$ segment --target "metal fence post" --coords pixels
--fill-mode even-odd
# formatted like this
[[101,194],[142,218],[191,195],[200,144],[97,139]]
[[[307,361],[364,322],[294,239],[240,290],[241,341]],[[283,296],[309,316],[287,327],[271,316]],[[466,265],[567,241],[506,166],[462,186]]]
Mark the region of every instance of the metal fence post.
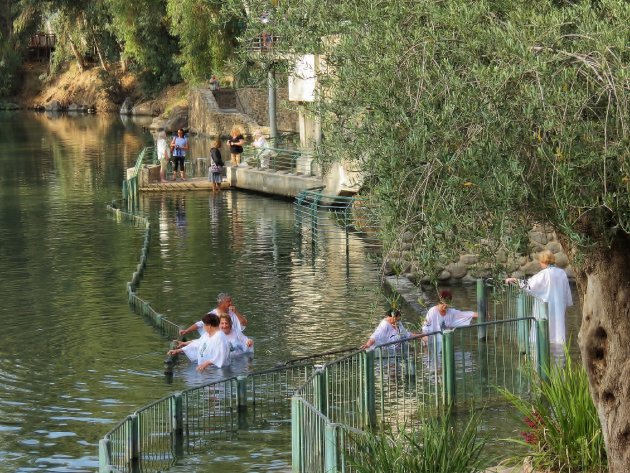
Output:
[[99,441],[99,473],[110,473],[111,469],[111,445],[109,439],[104,438]]
[[[487,320],[487,290],[484,279],[479,278],[481,279],[477,279],[477,287],[476,285],[477,292],[477,307],[478,317],[477,324],[484,324]],[[487,330],[485,326],[480,326],[478,329],[478,339],[486,341],[486,336]]]
[[337,443],[337,425],[326,422],[325,429],[325,438],[324,443],[325,447],[324,456],[324,473],[337,473],[337,467],[338,454]]
[[292,473],[301,473],[302,446],[301,437],[303,429],[302,424],[301,399],[296,397],[292,397],[291,402],[291,434],[292,456]]
[[442,356],[443,360],[442,367],[443,382],[445,399],[447,405],[451,405],[454,403],[456,394],[455,387],[455,367],[454,344],[454,330],[443,330]]
[[176,457],[183,457],[183,434],[184,430],[183,421],[183,399],[181,393],[175,393],[172,398],[173,408],[172,412],[173,416],[173,433],[172,431],[173,439],[173,444]]
[[[520,354],[527,353],[528,349],[528,343],[529,321],[525,320],[519,320],[517,327],[517,341]],[[521,319],[525,317],[525,298],[523,294],[519,293],[516,300],[517,308],[517,318]]]
[[[550,367],[550,352],[548,328],[549,323],[547,318],[536,320],[537,334],[537,371],[542,380],[546,382],[548,379],[548,375]],[[545,303],[545,309],[547,304]]]
[[318,369],[313,381],[314,381],[314,392],[315,406],[322,415],[327,416],[327,394],[328,396],[326,379],[327,377],[325,371],[322,369]]
[[130,443],[131,441],[130,450],[131,452],[130,465],[129,465],[131,473],[140,473],[140,440],[139,423],[139,419],[137,414],[132,414],[130,417],[131,422]]
[[376,425],[375,385],[374,362],[374,350],[369,351],[365,351],[361,353],[361,364],[362,372],[361,376],[363,388],[362,391],[363,400],[362,404],[363,410],[363,420],[365,428],[370,428]]
[[237,377],[237,402],[238,424],[239,429],[247,429],[247,376],[242,376],[242,375]]

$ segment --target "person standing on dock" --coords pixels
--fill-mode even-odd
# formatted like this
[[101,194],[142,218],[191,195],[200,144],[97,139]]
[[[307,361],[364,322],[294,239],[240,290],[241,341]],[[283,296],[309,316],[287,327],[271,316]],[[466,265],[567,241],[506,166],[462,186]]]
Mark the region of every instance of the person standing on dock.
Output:
[[156,147],[157,151],[157,157],[159,161],[160,165],[160,178],[161,182],[166,182],[166,172],[168,164],[170,158],[169,151],[169,146],[168,146],[166,133],[163,129],[158,132],[157,139]]
[[[550,250],[544,250],[538,256],[542,270],[527,280],[521,280],[512,277],[505,279],[506,283],[518,284],[523,289],[548,304],[549,332],[550,344],[562,344],[566,343],[565,313],[567,308],[573,305],[572,297],[568,279],[565,270],[555,267],[555,256]],[[534,305],[534,317],[539,318],[545,316],[543,305],[539,303]]]
[[187,152],[189,148],[188,141],[187,137],[184,136],[184,130],[180,128],[177,132],[177,136],[172,139],[171,144],[171,150],[174,161],[174,172],[172,180],[175,181],[178,169],[179,169],[181,179],[186,180],[184,172],[184,163]]
[[221,154],[220,150],[221,144],[221,139],[217,138],[212,141],[211,146],[210,155],[211,153],[211,164],[209,168],[209,179],[212,184],[213,193],[214,192],[220,191],[221,182],[222,178],[222,174],[224,163]]
[[243,151],[243,147],[245,143],[243,135],[241,130],[239,126],[234,126],[231,131],[230,137],[228,140],[228,144],[230,147],[231,158],[231,162],[232,166],[239,166],[240,164],[241,155]]
[[[208,313],[210,314],[214,314],[219,317],[223,315],[229,315],[232,321],[232,325],[234,329],[243,332],[248,323],[247,318],[237,310],[235,306],[233,305],[231,296],[226,293],[220,293],[217,297],[217,307]],[[202,335],[204,330],[202,321],[198,321],[187,328],[179,331],[179,335],[185,335],[197,331]]]

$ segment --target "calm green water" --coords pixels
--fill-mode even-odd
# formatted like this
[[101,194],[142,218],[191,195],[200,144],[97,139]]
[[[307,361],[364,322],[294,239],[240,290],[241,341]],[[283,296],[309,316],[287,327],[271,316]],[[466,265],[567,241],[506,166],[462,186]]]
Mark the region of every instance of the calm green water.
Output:
[[[96,471],[98,440],[116,423],[136,409],[171,392],[212,380],[218,373],[198,374],[185,363],[178,363],[172,385],[165,383],[162,364],[168,343],[127,307],[125,286],[138,261],[143,234],[124,223],[116,223],[104,205],[119,196],[123,169],[132,165],[140,149],[153,141],[150,135],[134,124],[123,124],[117,116],[53,117],[19,112],[0,116],[0,323],[0,472],[46,471],[63,472]],[[216,196],[205,192],[143,196],[141,205],[153,225],[150,257],[139,294],[175,322],[188,326],[213,306],[218,292],[231,292],[237,307],[251,319],[246,334],[256,340],[254,361],[237,369],[261,369],[292,357],[359,344],[371,333],[385,307],[376,265],[369,263],[361,240],[351,238],[348,254],[344,239],[330,239],[313,248],[307,235],[296,235],[292,202],[229,190]],[[219,450],[212,447],[206,456],[186,459],[177,471],[208,471],[210,463],[224,472],[289,471],[290,435],[284,425],[270,425],[266,429],[245,433]],[[463,288],[455,293],[457,306],[474,306],[474,288]],[[576,333],[576,315],[569,320],[570,331]]]
[[[134,124],[124,125],[117,116],[53,117],[25,113],[0,115],[0,301],[0,373],[0,471],[94,471],[97,467],[97,442],[107,430],[137,408],[171,392],[208,381],[213,375],[199,375],[184,363],[178,365],[172,386],[165,383],[162,363],[168,343],[127,307],[125,285],[137,263],[143,234],[124,223],[115,223],[104,204],[119,195],[123,169],[131,165],[140,150],[152,137]],[[215,197],[207,192],[149,196],[141,204],[154,225],[149,262],[139,293],[174,321],[188,325],[212,308],[218,291],[232,292],[237,307],[251,319],[247,334],[256,340],[256,355],[250,369],[262,368],[295,356],[360,343],[370,332],[384,307],[376,267],[366,261],[361,241],[353,240],[347,257],[344,241],[333,241],[313,251],[309,241],[296,238],[292,203],[247,193],[225,192]],[[266,442],[267,435],[261,435],[251,454],[240,451],[239,471],[266,471],[287,466],[286,440]]]

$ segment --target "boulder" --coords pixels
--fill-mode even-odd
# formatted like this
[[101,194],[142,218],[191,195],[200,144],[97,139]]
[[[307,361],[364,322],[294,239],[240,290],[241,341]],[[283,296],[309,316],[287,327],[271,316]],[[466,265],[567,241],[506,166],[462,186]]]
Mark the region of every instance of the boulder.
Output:
[[179,129],[189,129],[189,111],[188,107],[177,106],[174,107],[164,125],[165,130],[168,132],[175,132]]
[[460,279],[466,275],[468,271],[467,266],[461,262],[451,263],[446,267],[446,271],[450,272],[451,277],[455,279]]
[[447,281],[451,278],[451,273],[445,269],[438,274],[437,279],[442,282]]
[[478,262],[478,257],[477,255],[469,254],[465,254],[460,256],[460,262],[466,265],[470,265],[475,264]]
[[149,127],[152,130],[160,130],[165,128],[165,125],[166,121],[164,118],[160,117],[154,117]]
[[521,268],[521,270],[526,274],[524,275],[530,276],[535,274],[539,272],[542,268],[539,262],[537,261],[531,261]]
[[59,111],[63,109],[62,105],[56,100],[52,100],[45,105],[45,110],[48,111],[55,112]]
[[87,107],[83,105],[79,105],[75,103],[71,103],[68,107],[67,110],[71,112],[85,112],[87,109]]
[[133,102],[130,97],[127,97],[121,106],[119,114],[124,115],[130,115],[132,114],[133,106]]
[[568,258],[564,252],[560,252],[555,254],[556,261],[555,262],[556,266],[560,268],[565,268],[569,265],[569,261]]
[[564,250],[562,246],[559,242],[555,241],[550,241],[545,247],[545,248],[555,254],[560,252]]
[[140,115],[149,116],[156,116],[160,114],[160,109],[158,104],[154,101],[146,101],[148,102],[143,102],[137,105],[132,108],[132,115],[137,116],[142,116]]
[[533,230],[528,233],[529,239],[533,242],[537,243],[541,245],[544,245],[548,242],[546,233],[539,231],[537,231]]

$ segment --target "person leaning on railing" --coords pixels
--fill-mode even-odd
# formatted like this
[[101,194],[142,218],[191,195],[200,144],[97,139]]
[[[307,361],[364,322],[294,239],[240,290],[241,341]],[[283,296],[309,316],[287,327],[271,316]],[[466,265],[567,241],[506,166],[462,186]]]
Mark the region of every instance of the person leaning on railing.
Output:
[[[231,296],[226,293],[220,293],[217,297],[217,307],[209,312],[218,316],[227,315],[231,316],[232,323],[234,328],[242,332],[246,328],[248,321],[246,317],[238,311],[234,305],[233,305]],[[197,331],[202,335],[204,330],[202,321],[198,321],[186,329],[180,330],[179,335],[185,335]]]
[[369,338],[360,348],[365,349],[375,346],[383,345],[400,339],[406,337],[408,333],[401,321],[401,312],[397,309],[392,309],[386,313],[385,317],[381,321],[373,333]]
[[[555,256],[550,250],[544,250],[539,255],[539,263],[543,269],[538,273],[527,280],[521,280],[512,277],[505,279],[506,283],[518,284],[521,288],[535,296],[544,302],[548,303],[548,311],[550,344],[564,344],[566,340],[565,315],[566,308],[573,305],[572,297],[568,279],[565,270],[555,267]],[[544,317],[542,304],[536,304],[534,314],[537,318]]]

